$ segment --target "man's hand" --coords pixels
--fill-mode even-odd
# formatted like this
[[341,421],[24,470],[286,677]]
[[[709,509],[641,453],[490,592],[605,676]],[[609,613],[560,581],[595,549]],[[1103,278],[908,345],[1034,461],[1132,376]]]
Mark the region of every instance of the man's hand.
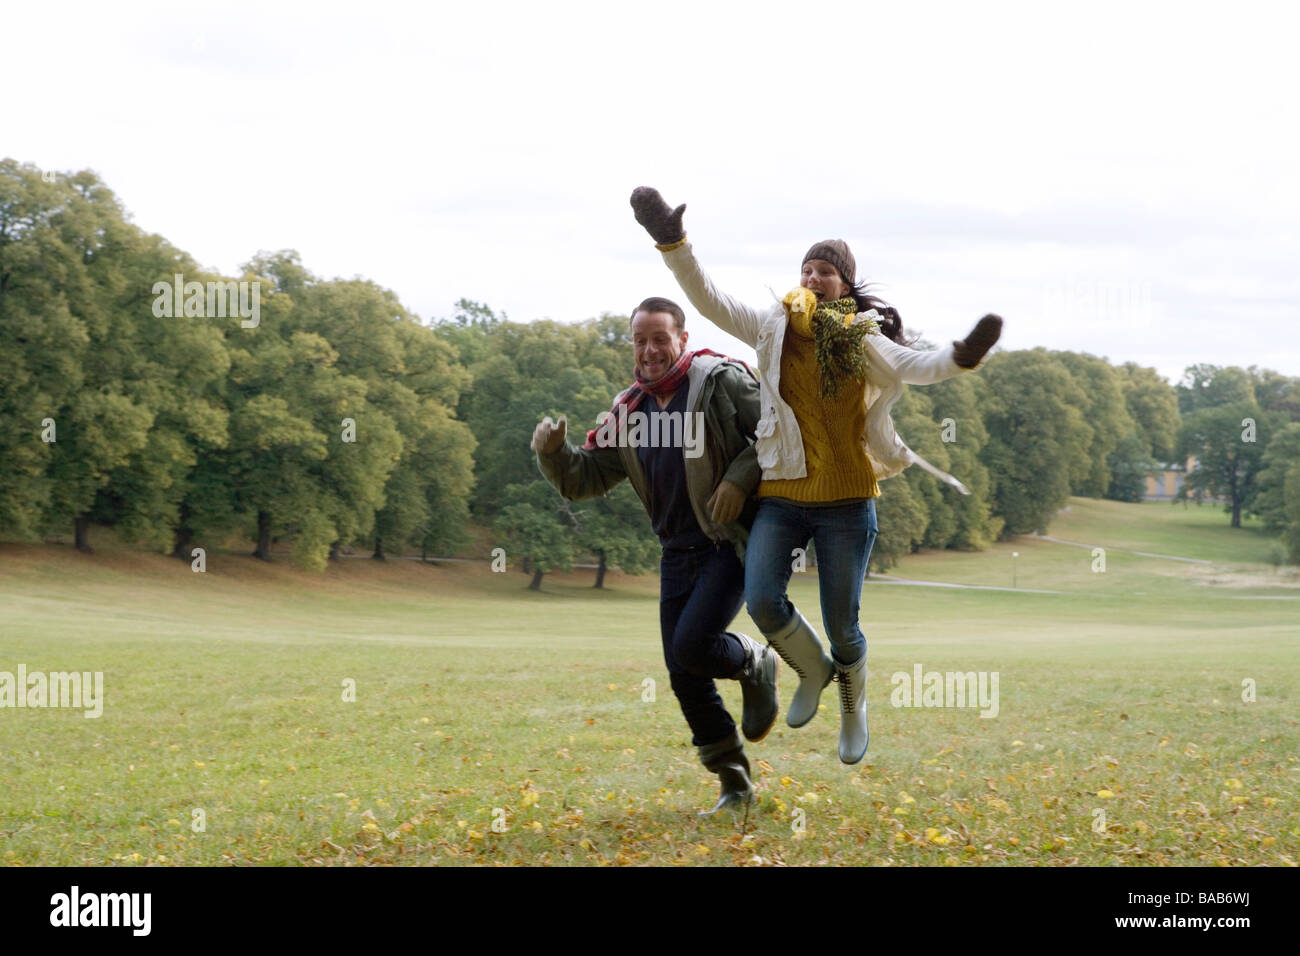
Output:
[[531,442],[531,447],[534,451],[544,454],[549,454],[559,450],[564,445],[566,440],[567,424],[566,417],[562,416],[555,422],[547,415],[538,425],[535,430]]
[[707,503],[710,510],[712,519],[715,523],[724,524],[732,522],[739,518],[743,509],[746,499],[746,495],[739,486],[730,481],[723,479]]
[[683,239],[685,234],[682,219],[686,205],[682,204],[672,210],[657,190],[651,187],[638,187],[632,192],[630,201],[637,221],[644,227],[657,244],[664,245],[674,243]]

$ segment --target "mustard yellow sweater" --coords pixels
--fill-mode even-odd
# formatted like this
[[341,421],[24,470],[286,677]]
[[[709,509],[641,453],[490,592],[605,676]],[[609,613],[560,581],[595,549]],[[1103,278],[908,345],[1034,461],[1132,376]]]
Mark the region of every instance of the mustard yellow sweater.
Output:
[[806,503],[827,503],[841,500],[876,497],[879,493],[876,479],[862,442],[867,414],[864,387],[844,387],[835,399],[823,399],[820,394],[820,373],[815,354],[815,342],[809,313],[793,311],[783,344],[779,390],[782,398],[791,408],[798,423],[804,450],[807,475],[798,479],[762,480],[757,490],[758,497],[782,497]]

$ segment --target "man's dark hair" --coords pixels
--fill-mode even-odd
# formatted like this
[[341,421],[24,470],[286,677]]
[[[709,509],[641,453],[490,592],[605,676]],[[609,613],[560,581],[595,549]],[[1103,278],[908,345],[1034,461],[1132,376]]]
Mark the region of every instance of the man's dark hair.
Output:
[[665,312],[673,315],[675,330],[681,333],[685,328],[685,316],[683,310],[674,302],[664,297],[650,297],[643,300],[631,313],[629,321],[629,327],[638,312],[652,313],[657,312]]

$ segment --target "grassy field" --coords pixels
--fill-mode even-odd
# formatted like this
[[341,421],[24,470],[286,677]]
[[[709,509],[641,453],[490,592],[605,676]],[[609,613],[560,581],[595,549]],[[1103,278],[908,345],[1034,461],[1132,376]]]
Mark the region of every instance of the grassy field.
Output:
[[[837,761],[838,702],[832,686],[817,719],[797,732],[781,722],[765,741],[747,746],[761,797],[747,818],[697,819],[716,794],[716,779],[699,766],[662,664],[657,622],[657,576],[609,576],[607,591],[591,590],[592,571],[546,577],[541,594],[528,591],[522,573],[491,574],[486,565],[344,560],[319,576],[233,554],[209,554],[206,574],[172,559],[114,547],[102,534],[90,557],[63,546],[0,545],[0,671],[103,671],[104,714],[90,720],[76,709],[0,709],[0,858],[9,865],[408,864],[1295,865],[1300,858],[1300,809],[1297,805],[1300,579],[1266,565],[1271,543],[1254,528],[1231,530],[1219,509],[1074,500],[1049,533],[1087,548],[1024,537],[984,552],[911,555],[890,577],[980,586],[973,589],[926,587],[875,578],[864,588],[863,625],[869,641],[871,745],[864,763],[848,768]],[[985,719],[973,708],[891,706],[892,674],[922,670],[998,672],[998,716]],[[791,596],[819,626],[815,573],[796,575]],[[1138,555],[1136,550],[1204,560],[1208,565]],[[738,718],[739,689],[720,684]],[[793,675],[783,670],[782,701],[794,691]],[[1090,546],[1106,548],[1102,572]],[[735,627],[756,634],[743,611]]]

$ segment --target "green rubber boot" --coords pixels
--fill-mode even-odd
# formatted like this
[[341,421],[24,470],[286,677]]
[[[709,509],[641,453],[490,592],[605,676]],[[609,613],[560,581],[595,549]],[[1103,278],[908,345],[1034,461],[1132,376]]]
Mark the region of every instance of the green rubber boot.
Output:
[[842,665],[835,661],[836,677],[839,683],[841,706],[841,726],[839,738],[839,757],[844,764],[854,764],[860,761],[868,749],[869,737],[866,694],[867,666],[865,650],[858,661],[850,665]]
[[797,609],[790,622],[778,632],[765,635],[774,650],[797,674],[800,681],[787,712],[787,723],[792,729],[803,726],[816,716],[822,691],[830,682],[835,672],[832,660],[823,648],[816,633]]

